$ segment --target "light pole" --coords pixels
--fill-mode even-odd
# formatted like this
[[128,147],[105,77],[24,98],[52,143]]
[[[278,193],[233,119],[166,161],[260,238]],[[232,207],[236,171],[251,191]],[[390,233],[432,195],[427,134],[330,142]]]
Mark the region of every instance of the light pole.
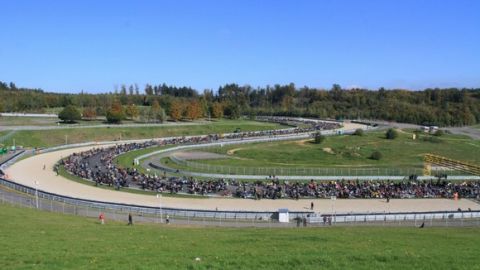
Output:
[[331,196],[331,198],[332,206],[331,204],[332,210],[332,218],[333,218],[335,214],[336,217],[335,210],[335,202],[337,197],[335,196]]
[[162,198],[161,194],[158,194],[156,195],[159,200],[160,217],[160,223],[163,223],[162,218],[163,214],[162,216],[162,209],[161,198]]
[[38,189],[39,181],[34,181],[35,187],[35,192],[36,202],[36,206],[37,210],[39,208],[38,193]]

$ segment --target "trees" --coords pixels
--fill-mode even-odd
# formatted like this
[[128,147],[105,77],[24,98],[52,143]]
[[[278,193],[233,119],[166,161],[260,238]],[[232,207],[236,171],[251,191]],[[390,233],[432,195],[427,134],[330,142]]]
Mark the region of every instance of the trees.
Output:
[[214,102],[211,107],[211,117],[216,118],[222,118],[224,113],[224,109],[222,104],[219,102]]
[[386,135],[385,133],[386,139],[392,140],[398,137],[398,133],[395,129],[391,128],[389,128],[386,133]]
[[125,115],[123,110],[123,106],[117,101],[115,101],[112,105],[110,109],[108,110],[106,114],[107,122],[109,123],[120,124],[123,119],[124,121]]
[[145,90],[145,95],[153,95],[153,88],[150,84],[146,84],[145,88],[144,92]]
[[203,110],[198,100],[192,100],[187,106],[185,112],[185,117],[193,121],[199,118],[203,115]]
[[161,108],[157,100],[154,100],[151,107],[150,108],[150,118],[156,121],[157,122],[163,123],[166,119],[166,115],[164,109]]
[[70,106],[67,106],[60,112],[58,116],[63,122],[68,123],[73,123],[81,119],[81,115],[79,111],[72,105],[68,105]]
[[121,87],[120,94],[122,95],[126,95],[127,93],[127,89],[125,84],[122,84]]
[[232,119],[236,119],[240,118],[241,113],[240,110],[240,106],[236,104],[232,103],[226,106],[224,110],[224,115],[227,116]]
[[[185,107],[193,100],[199,100],[203,112],[210,110],[211,116],[215,118],[228,117],[235,119],[246,113],[254,111],[259,115],[275,115],[329,118],[354,118],[377,119],[426,125],[443,126],[459,126],[480,123],[480,88],[464,89],[426,89],[422,91],[411,91],[381,88],[377,91],[371,91],[367,89],[343,89],[338,85],[333,85],[331,90],[319,89],[304,87],[298,88],[293,84],[278,85],[254,88],[248,85],[227,84],[219,87],[217,95],[210,90],[204,91],[202,96],[190,87],[181,87],[164,85],[145,85],[145,94],[140,95],[138,85],[125,85],[119,84],[115,86],[115,93],[93,94],[84,93],[76,94],[45,93],[40,89],[35,89],[18,87],[14,83],[0,82],[0,97],[4,111],[19,112],[38,112],[47,107],[65,107],[70,104],[78,107],[98,107],[97,115],[105,115],[113,100],[118,98],[123,106],[131,104],[147,106],[151,105],[154,97],[170,113],[170,104],[175,100],[182,103]],[[189,111],[183,112],[187,118],[191,118]]]
[[82,114],[83,118],[84,118],[88,120],[92,120],[96,119],[97,113],[95,108],[91,107],[85,107],[83,110]]
[[170,116],[173,121],[177,121],[180,120],[183,114],[183,106],[181,102],[177,100],[175,100],[171,103],[170,108]]
[[132,120],[137,118],[139,116],[139,112],[137,106],[135,104],[131,104],[127,106],[125,110],[125,114],[128,118],[132,119]]

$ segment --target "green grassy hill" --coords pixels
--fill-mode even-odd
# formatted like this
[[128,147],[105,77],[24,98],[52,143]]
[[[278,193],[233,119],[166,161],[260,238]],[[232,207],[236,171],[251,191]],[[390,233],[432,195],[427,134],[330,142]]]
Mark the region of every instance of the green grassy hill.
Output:
[[[291,166],[314,167],[388,167],[405,168],[422,166],[424,154],[431,153],[455,159],[477,163],[480,163],[480,141],[471,139],[464,136],[447,134],[440,137],[433,137],[435,141],[423,140],[429,136],[422,134],[420,139],[412,140],[412,134],[408,131],[399,132],[399,137],[394,140],[386,140],[383,132],[378,131],[366,133],[363,137],[347,135],[327,137],[322,144],[314,144],[309,141],[295,141],[264,143],[211,148],[204,150],[229,155],[230,159],[198,160],[198,162],[214,165],[245,166],[250,167],[286,167]],[[375,151],[380,151],[383,157],[379,160],[370,159],[371,154]]]
[[[2,143],[6,145],[12,145],[15,138],[16,145],[30,147],[44,147],[65,144],[66,139],[69,144],[91,141],[101,141],[125,139],[136,139],[153,138],[173,136],[178,136],[199,135],[215,133],[228,133],[232,132],[238,128],[242,131],[250,131],[288,128],[280,124],[243,120],[221,120],[216,122],[206,123],[192,123],[192,125],[174,125],[156,126],[134,127],[124,127],[120,126],[110,128],[106,127],[86,128],[57,129],[47,130],[22,130],[17,132]],[[0,137],[7,134],[8,131],[0,132]]]
[[350,227],[269,229],[245,228],[240,229],[222,228],[178,227],[167,225],[135,224],[132,228],[124,223],[110,222],[107,217],[107,225],[101,225],[94,219],[44,212],[0,204],[0,254],[1,270],[14,269],[141,269],[480,269],[478,257],[480,253],[480,228],[406,228]]

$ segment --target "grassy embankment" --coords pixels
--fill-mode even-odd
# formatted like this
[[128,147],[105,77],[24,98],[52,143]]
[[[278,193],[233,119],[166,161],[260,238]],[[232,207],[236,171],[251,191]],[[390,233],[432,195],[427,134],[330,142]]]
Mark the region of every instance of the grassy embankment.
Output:
[[[118,127],[76,128],[62,129],[40,130],[30,131],[32,130],[21,130],[1,143],[12,146],[14,138],[16,145],[27,147],[46,147],[65,144],[66,140],[68,144],[92,141],[102,141],[126,139],[139,139],[154,138],[172,136],[181,136],[196,135],[216,133],[228,133],[232,132],[238,128],[242,131],[249,131],[287,128],[279,124],[242,120],[222,120],[209,123],[202,122],[200,123],[190,123],[187,125],[177,125],[173,124],[156,126],[134,127],[123,127],[120,124]],[[0,132],[0,137],[8,133],[9,131]]]
[[[416,166],[423,163],[423,154],[431,153],[459,160],[480,163],[480,141],[457,135],[445,135],[439,138],[438,142],[425,141],[421,138],[413,141],[410,133],[400,133],[398,138],[393,140],[384,139],[384,132],[372,132],[360,137],[348,135],[326,137],[325,141],[320,144],[314,144],[310,141],[299,141],[277,142],[224,147],[210,148],[205,150],[232,156],[232,158],[224,159],[203,160],[199,161],[209,164],[247,166],[318,166],[322,167],[343,166],[371,166],[375,167],[382,166],[392,166],[399,167]],[[375,151],[379,151],[383,154],[381,160],[374,160],[369,157]]]
[[79,217],[39,211],[0,204],[0,216],[2,220],[0,224],[0,259],[3,269],[145,269],[406,269],[480,269],[478,257],[480,250],[480,228],[434,228],[352,227],[268,229],[252,228],[206,228],[148,224],[136,224],[132,227],[122,223],[107,221],[107,225],[100,225],[96,219]]

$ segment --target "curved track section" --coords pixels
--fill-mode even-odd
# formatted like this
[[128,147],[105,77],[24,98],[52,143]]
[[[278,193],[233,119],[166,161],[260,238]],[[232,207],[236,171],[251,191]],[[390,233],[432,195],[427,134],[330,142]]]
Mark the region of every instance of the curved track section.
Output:
[[[223,198],[187,198],[165,197],[158,198],[154,196],[134,194],[125,192],[102,189],[68,180],[58,175],[52,170],[58,160],[73,154],[90,150],[100,146],[92,145],[78,148],[65,149],[36,155],[18,162],[6,169],[6,174],[9,175],[9,179],[18,183],[52,193],[81,199],[157,207],[159,206],[173,208],[206,210],[251,211],[276,211],[281,208],[287,208],[291,211],[304,211],[310,209],[310,202],[314,203],[316,212],[330,213],[333,211],[339,213],[394,212],[454,211],[459,208],[464,209],[480,210],[480,205],[473,201],[464,199],[456,201],[448,199],[393,199],[388,203],[381,199],[370,199],[338,200],[334,201],[322,199],[294,200],[258,200]],[[108,147],[114,144],[108,144],[101,147]]]

